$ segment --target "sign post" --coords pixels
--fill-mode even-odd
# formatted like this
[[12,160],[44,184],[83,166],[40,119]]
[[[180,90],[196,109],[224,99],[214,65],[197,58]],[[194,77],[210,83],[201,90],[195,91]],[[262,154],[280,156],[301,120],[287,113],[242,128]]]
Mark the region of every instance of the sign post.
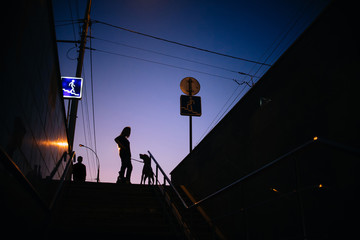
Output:
[[190,153],[192,150],[192,116],[201,116],[201,98],[193,95],[196,95],[200,90],[200,85],[198,81],[194,78],[190,77],[186,77],[181,81],[180,86],[181,90],[188,95],[181,95],[180,98],[180,114],[182,115],[189,116],[189,141]]

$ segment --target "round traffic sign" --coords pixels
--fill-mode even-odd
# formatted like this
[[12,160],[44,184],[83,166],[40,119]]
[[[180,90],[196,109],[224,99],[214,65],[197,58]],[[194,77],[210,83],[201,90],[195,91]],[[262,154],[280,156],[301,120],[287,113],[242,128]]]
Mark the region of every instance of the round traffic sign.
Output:
[[183,92],[184,93],[188,95],[192,95],[192,96],[197,94],[200,90],[200,85],[198,81],[194,78],[190,77],[183,78],[180,84],[180,87]]

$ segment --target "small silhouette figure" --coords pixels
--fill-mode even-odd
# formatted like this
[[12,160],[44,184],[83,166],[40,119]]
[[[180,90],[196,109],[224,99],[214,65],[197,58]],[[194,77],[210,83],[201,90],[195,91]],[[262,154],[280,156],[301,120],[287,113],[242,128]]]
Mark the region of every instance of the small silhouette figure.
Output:
[[142,172],[142,175],[140,184],[142,184],[143,181],[145,185],[146,179],[147,177],[148,179],[148,184],[149,186],[151,181],[151,184],[154,184],[154,174],[151,165],[151,160],[149,156],[145,154],[139,154],[140,158],[143,159],[144,165]]
[[[121,168],[119,174],[118,181],[116,182],[122,183],[126,183],[131,184],[130,182],[132,169],[131,158],[130,143],[128,139],[130,135],[131,131],[131,127],[125,127],[122,131],[120,135],[114,139],[116,143],[117,143],[120,150],[119,154],[121,159]],[[126,169],[126,176],[124,176],[125,172]]]
[[73,181],[76,182],[85,182],[86,176],[86,167],[83,163],[82,165],[83,157],[81,156],[80,155],[77,159],[78,163],[74,164],[72,172],[73,176]]

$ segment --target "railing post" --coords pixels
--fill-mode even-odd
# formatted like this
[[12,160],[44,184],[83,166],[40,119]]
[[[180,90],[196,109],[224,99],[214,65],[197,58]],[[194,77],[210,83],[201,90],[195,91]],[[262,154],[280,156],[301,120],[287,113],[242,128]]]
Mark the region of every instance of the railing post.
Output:
[[158,183],[158,165],[156,165],[156,186]]
[[167,176],[159,164],[155,159],[153,155],[152,155],[150,151],[148,151],[149,154],[151,159],[153,160],[156,165],[156,181],[158,181],[158,169],[163,174],[164,178],[167,182],[168,180],[169,185],[173,190],[178,197],[181,201],[183,205],[187,210],[189,207],[185,202],[176,189],[169,178]]

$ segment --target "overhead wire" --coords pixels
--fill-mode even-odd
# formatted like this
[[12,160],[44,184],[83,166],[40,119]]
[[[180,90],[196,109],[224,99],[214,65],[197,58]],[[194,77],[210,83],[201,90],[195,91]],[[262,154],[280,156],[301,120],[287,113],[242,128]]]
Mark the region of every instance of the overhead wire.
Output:
[[175,41],[170,40],[155,36],[148,34],[143,33],[129,29],[119,26],[105,22],[97,20],[91,20],[95,23],[97,23],[112,27],[121,30],[151,38],[169,43],[189,48],[213,54],[238,60],[256,64],[260,64],[264,65],[271,66],[271,65],[261,62],[251,60],[235,56],[206,49],[186,44]]
[[245,73],[227,68],[218,66],[211,64],[206,63],[185,58],[172,55],[156,51],[148,49],[138,47],[114,41],[108,40],[102,38],[96,37],[91,37],[94,39],[110,43],[117,45],[139,50],[152,53],[159,55],[168,57],[185,61],[198,64],[201,65],[219,69],[230,72],[242,75],[247,75],[253,77],[257,77]]
[[[92,140],[91,133],[90,119],[89,110],[86,87],[87,84],[84,84],[83,87],[84,92],[83,96],[85,96],[86,114],[86,116],[84,115],[83,110],[83,101],[79,101],[81,102],[83,118],[83,126],[85,142],[86,146],[93,146]],[[89,149],[86,149],[87,159],[88,159],[89,167],[90,180],[94,180],[96,175],[95,157],[93,153],[91,151],[90,154],[91,157],[89,157]],[[77,19],[76,23],[78,24],[78,32],[80,36],[81,34],[81,24],[79,24],[84,22],[84,20],[80,18],[78,1],[75,1],[76,12],[78,21]],[[83,70],[82,72],[84,76],[84,80],[86,79],[84,65],[83,66]],[[87,119],[87,124],[85,124],[85,119]],[[86,125],[88,129],[86,132]]]
[[[73,19],[73,15],[72,11],[71,4],[70,0],[68,0],[69,8],[70,12],[71,22],[73,33],[75,42],[77,40],[75,30],[75,23]],[[77,43],[75,43],[76,48],[77,47]]]
[[[298,9],[296,14],[294,14],[295,18],[295,19],[290,26],[286,31],[281,33],[274,41],[269,48],[269,49],[265,51],[264,56],[267,51],[272,48],[277,41],[279,41],[278,42],[267,57],[266,58],[264,62],[265,64],[269,59],[275,52],[280,46],[281,44],[298,23],[303,16],[304,16],[305,12],[310,6],[312,3],[313,5],[314,0],[310,0],[305,6],[304,8],[300,9]],[[197,144],[204,138],[206,134],[212,130],[222,118],[229,109],[239,97],[245,89],[247,87],[245,86],[228,106],[224,111],[224,109],[227,104],[239,87],[239,85],[237,88],[229,98],[219,112],[215,117],[206,130],[202,135],[197,143]],[[254,74],[255,75],[259,74],[257,73],[265,66],[269,66],[267,65],[261,64],[258,68]],[[253,69],[257,67],[255,64],[252,69],[248,72],[250,73]],[[265,70],[260,76],[264,75],[267,70],[266,68]],[[223,112],[221,116],[219,117],[218,117],[221,112]],[[283,50],[279,52],[282,54]],[[278,57],[274,58],[277,59]]]
[[[84,92],[84,101],[80,101],[81,103],[84,102],[85,108],[85,115],[83,115],[83,118],[85,118],[86,126],[87,127],[84,127],[84,134],[86,146],[93,146],[92,135],[91,124],[89,110],[88,98],[87,93],[88,95],[87,88],[87,84],[84,84],[83,88]],[[90,162],[89,151],[91,150],[87,149],[86,150],[87,156],[89,160],[89,164],[94,170],[94,172],[96,168],[95,163],[95,157],[93,153],[91,151],[90,153],[91,157],[91,161]],[[85,80],[85,71],[83,71],[84,77]],[[91,180],[95,179],[92,176],[91,175]],[[87,128],[86,132],[85,129],[86,128]]]
[[[113,52],[99,49],[93,49],[91,45],[91,36],[90,39],[90,48],[91,84],[93,85],[92,51],[96,51],[100,52],[143,61],[170,67],[189,71],[234,81],[238,86],[224,105],[220,111],[211,123],[201,138],[205,135],[210,128],[212,124],[216,121],[215,125],[211,129],[220,121],[234,103],[247,87],[251,87],[253,83],[253,77],[258,78],[253,75],[257,75],[259,71],[265,67],[270,67],[273,65],[267,62],[279,47],[284,39],[286,38],[299,19],[296,19],[295,23],[290,28],[282,37],[276,46],[266,58],[264,62],[259,61],[255,61],[226,54],[213,51],[166,39],[132,30],[97,20],[93,20],[94,23],[98,23],[129,32],[147,37],[196,50],[231,58],[252,63],[254,64],[253,69],[259,65],[257,71],[252,75],[250,74],[251,70],[247,73],[240,72],[225,68],[188,59],[174,56],[147,49],[140,48],[100,38],[92,38],[99,40],[132,48],[153,53],[194,63],[227,71],[251,77],[251,86],[248,81],[239,81],[233,78],[226,77],[219,75],[188,68],[141,58]],[[227,107],[225,110],[225,107],[238,90],[241,85],[245,85],[242,89]],[[92,103],[93,111],[93,117],[94,139],[96,141],[95,128],[94,105],[94,99]],[[92,98],[93,96],[93,86],[92,87]],[[223,110],[223,112],[219,118],[218,117]],[[95,152],[96,150],[96,142],[95,143]],[[91,27],[90,29],[90,36],[91,34]],[[268,70],[266,69],[264,73]]]
[[[321,7],[316,0],[309,0],[305,5],[303,9],[298,11],[297,14],[299,14],[299,15],[290,28],[288,34],[287,32],[287,41],[277,52],[274,58],[272,59],[278,59],[288,47],[292,42],[294,42],[299,35],[297,34],[301,31],[299,30],[304,30],[306,25],[308,25],[311,23],[311,19],[305,19],[302,23],[298,21],[303,17],[305,13],[309,13],[309,11],[318,11]],[[292,37],[291,35],[289,35],[296,25],[298,25],[297,29],[298,29],[297,31],[292,33]],[[286,41],[285,37],[282,41]],[[308,8],[313,7],[310,9]]]
[[[247,85],[243,86],[243,87],[237,95],[228,106],[227,105],[228,103],[238,90],[240,86],[240,84],[233,92],[226,102],[215,117],[201,136],[196,144],[196,145],[200,143],[203,138],[216,126],[228,111],[230,108],[247,87],[250,87]],[[225,110],[226,105],[227,107]]]
[[[285,32],[285,33],[280,34],[276,39],[271,45],[271,48],[278,40],[278,42],[276,45],[267,57],[264,62],[267,62],[269,59],[275,52],[280,46],[299,22],[300,20],[304,15],[306,11],[314,1],[315,0],[311,0],[302,8],[304,9],[298,9],[296,13],[295,15],[294,13],[295,18],[291,24]],[[287,43],[280,52],[279,50],[279,52],[278,56],[273,59],[277,59],[280,53],[281,54],[282,54],[286,45],[288,45]],[[258,69],[255,73],[255,75],[257,74],[264,65],[260,65]]]
[[[93,147],[92,134],[90,117],[89,110],[87,84],[85,84],[87,78],[86,75],[85,67],[83,64],[83,70],[82,72],[84,81],[83,88],[83,97],[81,102],[80,100],[81,107],[85,109],[85,113],[86,114],[82,113],[83,122],[83,126],[85,145]],[[90,179],[91,181],[95,179],[95,177],[93,177],[93,170],[95,175],[96,168],[95,163],[96,161],[95,156],[90,150],[86,148],[86,151],[88,163]]]
[[[96,140],[95,117],[94,104],[93,83],[93,79],[92,58],[92,54],[90,51],[90,71],[91,89],[92,103],[93,131],[94,141],[92,141],[89,108],[87,98],[86,84],[84,84],[85,108],[85,116],[84,111],[83,101],[81,101],[81,108],[83,119],[83,127],[85,144],[92,147],[94,142],[94,147],[96,152],[97,145],[96,147]],[[81,32],[81,28],[80,23],[84,21],[82,19],[78,20],[73,20],[73,13],[70,0],[69,2],[68,0],[71,19],[72,31],[73,31],[75,47],[70,48],[67,52],[66,57],[69,59],[76,60],[69,57],[69,52],[73,49],[78,47],[76,34],[75,31],[75,24],[78,23],[79,33]],[[89,155],[88,149],[85,150],[87,155],[90,180],[94,180],[93,175],[93,170],[96,171],[97,167],[95,162],[96,162],[95,156],[91,152],[91,158]],[[77,17],[79,17],[78,10],[79,12],[78,3],[76,0],[76,9]],[[85,75],[84,64],[83,67],[83,74],[85,79]],[[90,29],[90,36],[91,34],[91,27]],[[86,132],[86,125],[88,129]],[[67,25],[66,23],[61,25]],[[91,39],[90,41],[90,47],[91,45]],[[61,22],[66,22],[65,20]]]
[[91,50],[108,54],[124,57],[142,61],[152,63],[169,67],[174,68],[185,70],[202,74],[206,75],[220,78],[233,81],[234,82],[239,85],[248,84],[246,81],[239,82],[239,81],[233,78],[223,76],[206,72],[193,69],[184,67],[177,66],[172,64],[165,63],[151,60],[123,54],[113,52],[99,49],[91,48]]
[[[119,56],[138,60],[147,62],[161,65],[174,68],[185,70],[216,77],[234,81],[238,86],[226,103],[222,109],[223,109],[230,100],[240,86],[246,84],[241,90],[240,95],[244,91],[247,86],[251,87],[248,81],[240,81],[233,78],[226,77],[219,75],[206,72],[188,68],[177,66],[172,64],[164,63],[147,59],[136,57],[104,50],[100,49],[95,49],[90,46],[90,52],[95,51]],[[139,50],[145,51],[164,56],[178,59],[202,65],[219,69],[239,74],[245,76],[249,76],[251,79],[251,84],[253,84],[253,78],[260,78],[255,76],[242,72],[229,69],[197,61],[192,60],[171,55],[152,50],[142,48],[133,46],[126,44],[95,37],[90,36],[90,38],[106,42],[127,47]],[[221,119],[228,109],[233,103],[237,98],[236,97],[221,116],[220,119]],[[257,62],[258,64],[271,66],[271,65],[264,63]],[[215,121],[221,112],[221,110],[217,116],[212,123]],[[218,118],[217,122],[220,120]],[[155,39],[162,40],[157,38]]]
[[[85,84],[87,77],[86,78],[86,73],[84,65],[83,66],[83,70],[82,72],[84,81],[83,88],[83,98],[80,102],[82,110],[83,126],[85,144],[86,146],[90,146],[92,149],[94,145],[92,137],[93,135],[91,127],[91,123],[89,109],[89,102],[88,97],[87,84]],[[97,160],[94,155],[90,150],[86,148],[85,150],[87,155],[89,171],[90,179],[88,179],[92,181],[96,179],[93,176],[94,173],[96,177],[96,168],[97,170],[96,164]],[[84,114],[83,109],[85,109],[85,113]]]
[[93,73],[93,65],[92,48],[92,40],[91,35],[92,33],[91,22],[89,26],[90,28],[90,42],[89,40],[90,48],[90,65],[91,83],[91,87],[92,105],[92,109],[93,125],[94,143],[95,151],[97,154],[96,134],[96,130],[95,117],[95,111],[94,98]]
[[[84,117],[86,122],[88,135],[86,134],[84,126],[84,134],[86,146],[90,146],[95,149],[97,153],[96,131],[95,116],[94,97],[93,78],[93,70],[92,53],[90,50],[90,83],[91,99],[92,121],[92,128],[91,125],[88,96],[87,97],[86,85],[88,85],[84,83],[84,91],[86,110],[86,116],[82,116]],[[89,149],[85,149],[89,160],[90,174],[90,181],[96,180],[95,176],[97,175],[97,163],[98,161],[95,155],[90,151],[91,158],[91,162],[89,156]],[[78,1],[75,1],[75,5],[76,7],[78,20],[77,21],[78,25],[78,29],[79,35],[81,35],[82,29],[81,23],[85,20],[79,18],[79,5]],[[85,79],[85,75],[84,64],[82,73]],[[92,31],[91,30],[91,22],[89,26],[90,27],[89,31],[91,36]],[[91,37],[90,39],[90,47],[91,45]],[[86,142],[89,141],[89,144]],[[84,101],[79,101],[82,102]]]
[[[80,101],[81,110],[82,116],[83,128],[85,143],[86,146],[88,146],[87,136],[86,132],[86,128],[84,111],[83,101]],[[89,172],[88,170],[90,177],[90,179],[93,179],[92,172],[90,164],[90,161],[89,164]],[[86,151],[88,162],[90,158],[89,157],[88,149],[86,149]],[[85,96],[85,85],[83,89],[84,93],[83,95]]]
[[[72,29],[74,40],[75,46],[71,48],[67,51],[66,56],[69,60],[74,60],[78,58],[70,58],[69,53],[72,49],[77,48],[78,48],[76,32],[75,31],[75,23],[81,22],[77,20],[73,20],[73,14],[70,0],[68,2],[68,4],[71,18],[70,23],[60,25],[62,26],[71,24],[72,25]],[[93,169],[97,169],[92,166],[94,162],[94,157],[93,155],[90,159],[89,154],[87,149],[86,151],[87,159],[88,165],[87,163],[88,171],[87,170],[89,176],[90,174],[90,180],[93,180]],[[85,144],[88,146],[89,143],[86,128],[85,120],[86,116],[84,114],[84,110],[83,101],[80,101],[81,111],[82,115],[84,136]],[[85,101],[86,109],[85,113],[86,111],[88,122],[89,120],[89,114],[88,109],[87,100]],[[85,99],[87,99],[86,84],[84,84],[84,93]],[[88,130],[91,135],[91,131],[89,123],[88,125]],[[91,136],[90,134],[90,145],[92,145]],[[85,71],[83,71],[84,77],[85,80]],[[84,64],[82,67],[83,67],[84,70]],[[62,21],[60,22],[64,22],[66,21]]]
[[196,144],[195,145],[195,146],[199,144],[200,142],[210,130],[211,127],[222,111],[223,108],[227,105],[230,100],[234,95],[240,86],[241,85],[238,85],[226,102],[218,113],[212,121],[207,128],[203,133]]

